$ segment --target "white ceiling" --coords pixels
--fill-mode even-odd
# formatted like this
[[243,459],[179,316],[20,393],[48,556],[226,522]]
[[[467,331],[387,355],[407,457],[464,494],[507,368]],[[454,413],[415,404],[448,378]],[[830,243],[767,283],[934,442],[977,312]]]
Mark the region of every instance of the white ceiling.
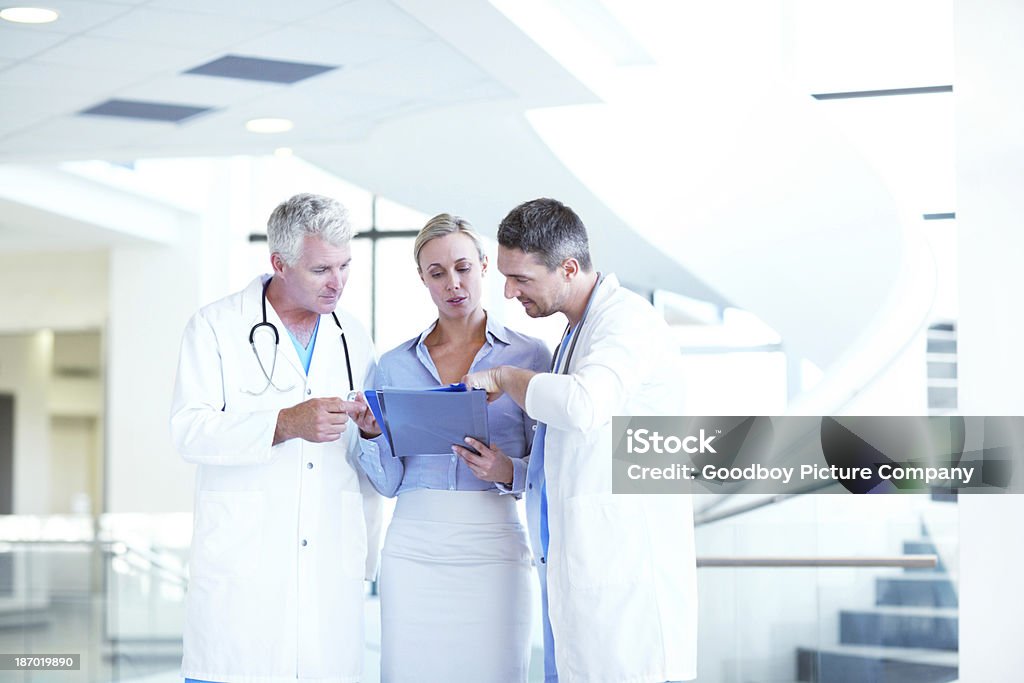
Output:
[[[268,154],[281,145],[336,175],[424,212],[459,212],[488,232],[515,203],[537,196],[556,196],[576,208],[590,228],[597,262],[612,263],[624,281],[724,303],[729,300],[760,314],[791,343],[801,334],[790,327],[817,313],[828,316],[830,335],[810,334],[807,356],[826,362],[864,327],[890,291],[901,258],[903,220],[908,214],[956,210],[952,189],[952,110],[948,95],[828,102],[813,101],[810,93],[952,84],[953,0],[810,0],[671,2],[660,0],[307,0],[286,3],[279,0],[46,0],[62,19],[42,27],[0,23],[0,164],[44,164],[79,159],[133,160],[148,157]],[[265,84],[182,73],[226,54],[336,65],[340,68],[292,85]],[[111,97],[214,107],[213,111],[176,125],[76,115]],[[296,122],[293,131],[272,135],[248,134],[243,123],[253,117],[288,117]],[[0,226],[15,229],[1,205]],[[939,180],[922,182],[922,167]]]
[[[430,3],[378,0],[308,0],[286,4],[275,0],[153,0],[137,2],[54,0],[45,4],[62,13],[59,22],[37,26],[0,24],[0,162],[41,164],[82,159],[126,161],[149,157],[267,154],[283,146],[348,180],[426,212],[444,210],[464,213],[483,229],[493,231],[504,212],[524,199],[551,194],[571,203],[595,229],[594,252],[627,255],[615,264],[624,279],[643,286],[670,288],[721,301],[715,292],[690,276],[678,262],[653,248],[592,194],[540,140],[523,115],[529,109],[597,101],[585,86],[485,0],[450,0]],[[340,68],[288,86],[182,73],[226,54],[335,65]],[[79,111],[113,98],[214,107],[213,111],[176,124],[79,115]],[[286,117],[296,122],[292,132],[262,136],[245,131],[244,122],[255,117]]]
[[[348,2],[197,2],[173,0],[121,3],[58,0],[48,4],[62,13],[60,21],[42,26],[0,24],[0,58],[9,60],[0,70],[0,85],[7,103],[0,112],[0,159],[129,158],[201,149],[208,153],[270,152],[274,147],[362,137],[374,121],[434,106],[486,99],[514,99],[516,95],[405,12],[383,0],[355,0]],[[263,58],[340,66],[336,70],[290,86],[182,73],[228,53]],[[214,111],[179,124],[77,116],[76,112],[111,98],[214,107]],[[286,135],[259,137],[243,130],[247,119],[268,116],[293,118],[296,130]]]

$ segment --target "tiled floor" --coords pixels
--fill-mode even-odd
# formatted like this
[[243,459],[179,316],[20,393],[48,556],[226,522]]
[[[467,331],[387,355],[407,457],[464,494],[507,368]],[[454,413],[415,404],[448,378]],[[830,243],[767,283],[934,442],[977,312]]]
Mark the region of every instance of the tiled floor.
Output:
[[[0,653],[42,653],[79,654],[83,657],[81,670],[76,672],[4,672],[0,678],[5,683],[132,683],[180,683],[180,643],[163,641],[133,644],[125,656],[112,660],[107,655],[111,649],[105,638],[105,606],[99,599],[71,596],[52,600],[48,609],[28,614],[25,628],[0,627]],[[364,683],[380,683],[380,621],[379,600],[368,597],[366,604],[366,644],[364,666]],[[530,681],[542,681],[542,656],[539,642],[534,644]]]

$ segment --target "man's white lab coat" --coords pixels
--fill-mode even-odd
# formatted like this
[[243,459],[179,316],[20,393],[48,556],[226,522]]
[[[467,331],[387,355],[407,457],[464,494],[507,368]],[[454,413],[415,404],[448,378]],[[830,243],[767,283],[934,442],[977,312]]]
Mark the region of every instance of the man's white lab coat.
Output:
[[531,378],[524,405],[529,416],[547,424],[544,462],[550,542],[546,559],[549,611],[560,683],[643,683],[696,678],[697,593],[692,508],[689,495],[612,495],[612,416],[680,415],[680,351],[672,342],[666,323],[647,301],[619,286],[615,275],[607,275],[598,285],[566,374],[543,373]]
[[[264,276],[253,281],[245,290],[204,307],[191,319],[184,333],[171,417],[173,443],[186,461],[197,464],[194,531],[192,542],[182,672],[185,677],[231,683],[269,683],[300,680],[335,682],[360,681],[363,656],[364,580],[375,576],[381,501],[358,468],[358,428],[351,421],[339,442],[313,443],[296,438],[272,447],[278,412],[313,397],[345,397],[349,390],[341,333],[330,314],[322,316],[307,378],[285,327],[268,301],[267,320],[275,325],[280,336],[274,382],[283,392],[271,387],[259,397],[245,392],[262,390],[267,383],[248,341],[251,327],[262,320],[261,301]],[[354,319],[339,310],[349,349],[355,388],[360,391],[376,365],[370,337]],[[270,372],[274,354],[272,334],[263,327],[255,336],[265,368]]]

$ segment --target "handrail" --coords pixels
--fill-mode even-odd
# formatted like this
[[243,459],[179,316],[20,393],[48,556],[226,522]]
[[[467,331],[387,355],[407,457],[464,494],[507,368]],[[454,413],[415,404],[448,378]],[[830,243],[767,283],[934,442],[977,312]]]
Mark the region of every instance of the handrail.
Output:
[[916,555],[876,556],[822,556],[818,557],[806,556],[739,556],[697,557],[697,567],[708,568],[735,567],[766,567],[779,568],[802,567],[856,568],[879,567],[920,568],[925,569],[938,567],[938,557],[934,554]]
[[127,542],[118,540],[100,540],[30,539],[10,540],[0,539],[0,547],[5,545],[20,546],[94,546],[109,554],[118,556],[126,554],[135,555],[149,565],[163,573],[167,577],[182,586],[188,586],[188,576],[179,569],[163,563],[157,555],[148,551],[136,547]]
[[[749,503],[732,507],[722,512],[716,513],[699,514],[695,516],[694,525],[699,526],[723,520],[761,508],[776,504],[789,499],[813,493],[830,487],[839,485],[839,482],[830,481],[821,484],[817,484],[792,493],[784,494],[778,494]],[[709,509],[714,506],[710,506],[704,509]]]

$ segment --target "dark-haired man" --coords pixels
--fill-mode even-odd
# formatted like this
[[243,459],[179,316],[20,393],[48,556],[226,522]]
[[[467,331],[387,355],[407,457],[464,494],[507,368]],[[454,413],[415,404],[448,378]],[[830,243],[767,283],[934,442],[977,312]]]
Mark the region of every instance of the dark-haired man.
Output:
[[[646,300],[620,286],[613,274],[602,275],[593,269],[585,226],[572,209],[553,199],[536,199],[514,208],[498,227],[498,268],[505,278],[505,297],[518,299],[532,318],[563,313],[569,322],[549,373],[504,366],[466,376],[464,382],[485,388],[493,397],[506,392],[538,423],[527,478],[527,513],[541,582],[544,619],[546,682],[649,682],[678,681],[696,678],[696,579],[691,500],[685,495],[612,495],[612,416],[680,414],[679,354],[664,320]],[[474,440],[475,449],[487,448]]]

